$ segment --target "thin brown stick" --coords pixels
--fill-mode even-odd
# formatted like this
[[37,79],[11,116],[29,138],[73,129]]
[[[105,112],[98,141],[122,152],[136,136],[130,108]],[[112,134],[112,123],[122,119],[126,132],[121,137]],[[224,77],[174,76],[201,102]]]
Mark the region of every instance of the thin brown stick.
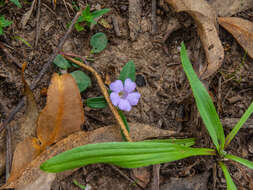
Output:
[[[81,13],[81,11],[79,11],[75,16],[73,19],[71,24],[69,28],[62,39],[61,40],[58,45],[54,52],[50,57],[46,64],[45,63],[42,69],[37,77],[31,86],[32,91],[34,89],[35,89],[38,83],[39,82],[50,67],[54,59],[58,53],[62,48],[66,40],[71,32],[76,21],[79,17]],[[23,97],[17,106],[12,110],[10,114],[0,127],[0,133],[4,130],[12,119],[13,119],[17,112],[21,110],[21,109],[24,105],[25,98]]]
[[106,88],[101,77],[100,76],[93,68],[83,63],[68,56],[64,56],[65,58],[87,70],[92,73],[95,77],[102,92],[114,116],[127,140],[131,142],[132,140],[125,126],[123,121],[118,113],[117,109],[114,107],[110,100],[110,98]]
[[7,181],[10,174],[12,162],[12,155],[11,136],[12,130],[11,128],[7,128],[6,133],[6,181]]
[[22,67],[17,58],[12,55],[8,50],[7,47],[6,49],[2,43],[0,43],[0,47],[11,61],[13,61],[16,66],[21,69],[21,67]]
[[152,0],[152,14],[151,18],[152,22],[152,34],[155,34],[157,32],[157,28],[156,15],[157,7],[156,0]]
[[159,190],[160,175],[160,164],[156,164],[154,165],[153,166],[153,178],[152,185],[151,189],[154,190]]
[[36,23],[36,34],[34,47],[36,48],[38,44],[38,42],[40,35],[40,14],[41,4],[41,0],[38,0],[37,8]]

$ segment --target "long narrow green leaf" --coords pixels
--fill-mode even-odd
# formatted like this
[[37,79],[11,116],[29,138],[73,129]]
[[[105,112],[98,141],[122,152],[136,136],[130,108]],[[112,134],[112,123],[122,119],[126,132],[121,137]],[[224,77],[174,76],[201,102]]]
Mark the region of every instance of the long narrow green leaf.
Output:
[[[124,124],[126,129],[127,129],[128,132],[130,132],[130,129],[128,124],[127,119],[123,112],[122,111],[118,109],[118,113],[120,116]],[[127,139],[124,134],[122,130],[121,129],[121,134],[124,141],[127,141]]]
[[198,78],[198,77],[194,71],[189,59],[187,55],[186,49],[183,42],[182,42],[181,47],[181,53],[180,51],[181,60],[183,67],[184,70],[189,81],[196,101],[197,107],[199,111],[205,125],[214,144],[219,152],[223,150],[225,141],[225,138],[223,128],[219,118],[212,100],[203,84],[201,82]]
[[152,142],[167,143],[171,143],[180,145],[184,146],[189,147],[195,144],[195,140],[194,138],[180,139],[175,139],[171,138],[173,139],[159,139],[145,140],[145,142]]
[[253,169],[253,162],[250,161],[242,158],[240,157],[234,156],[236,155],[227,154],[226,153],[225,158],[238,162],[243,165],[251,169]]
[[243,125],[251,115],[253,112],[253,101],[251,104],[243,115],[240,119],[238,123],[236,124],[232,130],[227,136],[225,142],[225,148],[228,145],[235,136],[239,130],[240,130]]
[[227,190],[237,190],[236,186],[233,181],[226,166],[223,162],[218,162],[224,174],[226,180],[227,186]]
[[141,141],[143,142],[117,142],[105,143],[91,144],[83,146],[78,147],[60,154],[52,158],[45,162],[41,165],[41,169],[45,171],[52,172],[59,172],[67,170],[76,168],[90,164],[99,163],[105,163],[114,164],[121,167],[128,168],[133,168],[147,166],[153,164],[163,163],[178,160],[192,156],[203,155],[215,155],[215,151],[213,149],[197,148],[190,148],[176,144],[169,143],[149,142]]

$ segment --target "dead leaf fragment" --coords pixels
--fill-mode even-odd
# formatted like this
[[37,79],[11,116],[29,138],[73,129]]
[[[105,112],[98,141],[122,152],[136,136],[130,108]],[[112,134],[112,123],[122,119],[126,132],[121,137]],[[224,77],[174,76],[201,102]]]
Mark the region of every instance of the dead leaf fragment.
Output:
[[37,135],[41,143],[45,147],[53,143],[74,132],[79,131],[81,126],[84,122],[84,113],[80,93],[75,81],[70,74],[66,74],[62,75],[54,74],[52,78],[51,83],[48,90],[47,102],[45,107],[40,114],[38,121]]
[[210,5],[204,0],[166,0],[177,12],[186,12],[192,16],[195,21],[197,25],[198,31],[199,36],[203,46],[205,52],[207,63],[204,68],[200,73],[202,79],[206,79],[215,73],[220,67],[222,63],[224,56],[224,50],[221,42],[218,35],[217,28],[217,17],[216,13]]
[[215,9],[218,15],[223,17],[226,16],[231,16],[239,12],[249,9],[253,7],[253,1],[251,0],[208,0],[209,4]]
[[252,59],[253,57],[253,23],[247,20],[241,18],[235,17],[222,17],[218,18],[218,21],[221,26],[233,35],[233,36],[244,49]]
[[[47,149],[34,159],[26,168],[22,170],[19,176],[14,179],[10,180],[3,186],[0,189],[14,188],[26,185],[31,184],[42,175],[46,173],[39,169],[40,165],[47,160],[52,157],[64,151],[69,150],[75,147],[87,144],[97,143],[104,142],[109,142],[122,141],[122,136],[120,130],[115,126],[106,126],[93,131],[87,132],[82,131],[76,132],[63,139]],[[143,140],[149,138],[154,138],[160,136],[170,136],[175,134],[175,132],[168,130],[164,130],[147,125],[138,123],[129,123],[131,130],[130,134],[132,138],[136,141]]]
[[33,2],[28,12],[27,12],[22,16],[21,23],[23,29],[24,29],[26,24],[27,24],[28,21],[31,16],[32,12],[34,8],[34,6],[37,1],[38,0],[33,0]]

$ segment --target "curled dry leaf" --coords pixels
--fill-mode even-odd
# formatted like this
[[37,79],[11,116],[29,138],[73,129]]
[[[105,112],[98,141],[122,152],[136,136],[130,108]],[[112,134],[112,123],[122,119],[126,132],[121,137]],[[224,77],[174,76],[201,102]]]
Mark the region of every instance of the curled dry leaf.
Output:
[[218,35],[217,28],[217,17],[216,13],[210,5],[204,0],[166,0],[177,12],[186,12],[191,15],[197,24],[198,32],[200,39],[204,48],[207,62],[203,71],[200,71],[200,75],[202,79],[206,79],[212,75],[218,70],[222,63],[224,56],[224,50],[221,42]]
[[234,36],[234,37],[238,42],[241,45],[251,58],[253,58],[253,23],[247,20],[241,18],[235,17],[219,17],[218,20],[219,24]]
[[[47,149],[38,156],[28,165],[23,169],[15,179],[9,180],[7,182],[1,189],[12,188],[16,188],[32,184],[38,179],[46,173],[40,170],[40,165],[47,160],[52,157],[64,151],[66,151],[78,146],[95,143],[106,142],[122,141],[122,136],[120,130],[115,126],[107,126],[88,132],[80,131],[70,135],[66,138],[63,139]],[[173,131],[168,130],[164,130],[147,125],[138,123],[129,123],[131,130],[130,134],[133,140],[138,141],[143,140],[148,138],[152,138],[160,136],[169,136],[177,134]]]
[[[29,101],[28,102],[28,107],[26,117],[31,116],[30,120],[27,119],[21,126],[22,131],[18,130],[20,134],[26,131],[28,132],[20,136],[19,140],[22,139],[22,141],[17,144],[14,154],[11,173],[9,178],[7,182],[11,181],[15,181],[21,175],[23,171],[31,161],[37,157],[40,153],[44,151],[46,147],[58,141],[72,133],[80,130],[80,128],[84,121],[84,113],[81,99],[79,90],[75,81],[70,74],[66,74],[62,75],[54,74],[51,81],[48,92],[47,103],[45,107],[39,115],[39,119],[34,117],[31,112],[36,111],[34,106],[33,108],[29,107]],[[26,94],[31,103],[32,93],[23,78],[24,84],[25,84]],[[35,131],[37,125],[37,138],[35,138]],[[27,123],[27,126],[23,125]],[[25,129],[26,126],[29,129]],[[31,123],[27,122],[30,121]]]
[[221,17],[227,16],[231,16],[239,12],[249,9],[253,7],[253,1],[251,0],[208,0],[209,4],[215,9],[218,15],[219,16],[223,16]]
[[23,30],[25,27],[25,26],[27,23],[29,19],[30,18],[34,8],[34,6],[37,1],[38,0],[33,0],[33,2],[28,12],[27,12],[22,16],[21,23]]

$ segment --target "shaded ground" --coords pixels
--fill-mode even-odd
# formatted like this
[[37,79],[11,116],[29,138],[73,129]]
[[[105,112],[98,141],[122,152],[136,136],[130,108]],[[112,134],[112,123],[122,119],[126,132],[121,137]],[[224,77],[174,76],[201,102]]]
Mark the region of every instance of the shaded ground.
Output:
[[[158,15],[157,19],[158,29],[155,35],[151,34],[151,1],[143,1],[141,5],[142,12],[141,31],[135,41],[130,41],[128,23],[128,1],[108,0],[87,1],[93,9],[98,6],[112,8],[111,12],[104,17],[111,26],[113,17],[118,21],[121,36],[117,37],[113,28],[107,29],[98,24],[93,29],[80,32],[74,31],[64,45],[64,51],[70,52],[84,56],[89,55],[90,48],[89,39],[96,32],[104,32],[108,36],[109,46],[101,53],[94,56],[94,60],[91,64],[104,78],[108,73],[112,81],[117,78],[122,67],[128,60],[133,60],[136,66],[138,91],[142,94],[141,103],[130,112],[126,114],[129,121],[148,123],[154,126],[165,129],[173,129],[179,132],[188,132],[189,136],[197,138],[197,147],[210,147],[212,144],[197,112],[189,85],[180,65],[179,48],[182,41],[186,43],[187,49],[193,63],[198,64],[199,60],[204,59],[204,55],[200,45],[195,25],[187,15],[173,13],[166,4],[158,6]],[[36,34],[36,10],[23,30],[19,25],[22,15],[29,10],[30,6],[27,2],[23,9],[18,9],[10,4],[0,10],[6,17],[14,22],[11,28],[7,30],[5,35],[0,38],[9,51],[18,61],[19,65],[26,61],[28,65],[25,73],[28,83],[34,80],[64,34],[67,28],[66,24],[70,22],[75,13],[68,7],[72,18],[70,18],[62,1],[58,0],[56,10],[52,9],[51,1],[43,1],[41,7],[41,30],[37,49],[28,48],[25,44],[10,37],[16,35],[24,38],[33,45]],[[241,116],[247,108],[252,100],[253,94],[253,72],[252,61],[229,33],[220,28],[220,35],[225,51],[225,57],[222,67],[212,78],[208,79],[209,89],[221,117],[230,121]],[[128,170],[116,169],[110,166],[100,164],[85,167],[78,170],[68,177],[54,182],[52,189],[81,189],[73,184],[73,178],[82,184],[89,184],[94,189],[104,190],[113,189],[150,189],[150,184],[142,188],[130,180],[137,180],[132,171]],[[197,175],[204,175],[205,170],[209,172],[208,179],[205,185],[210,189],[226,189],[226,183],[220,168],[215,174],[213,158],[199,157],[161,165],[160,174],[160,184],[169,183],[171,178],[185,178]],[[20,68],[0,49],[1,54],[0,67],[0,123],[4,120],[12,108],[16,106],[22,96],[22,86]],[[245,159],[253,160],[253,128],[247,128],[240,131],[228,150],[235,155],[242,155]],[[95,110],[85,108],[86,121],[84,125],[84,130],[92,130],[101,126],[111,124],[113,119],[109,109]],[[249,189],[253,172],[241,166],[232,165],[228,163],[231,173],[239,189]],[[53,72],[58,72],[57,68],[52,65],[50,69],[39,83],[38,88],[34,91],[38,104],[43,108],[45,101],[45,97],[41,96],[40,91],[43,87],[48,87],[49,81]],[[178,30],[170,35],[164,48],[163,39],[170,25],[170,20],[175,16],[182,22],[186,24]],[[95,80],[91,77],[93,82],[91,87],[82,94],[83,99],[101,95]],[[252,20],[253,11],[248,11],[238,15]],[[232,126],[225,126],[225,132],[228,133]],[[152,167],[148,167],[147,172],[152,176]],[[16,118],[20,117],[22,113],[19,113]],[[123,176],[119,171],[124,172]],[[70,5],[72,1],[67,1]]]

